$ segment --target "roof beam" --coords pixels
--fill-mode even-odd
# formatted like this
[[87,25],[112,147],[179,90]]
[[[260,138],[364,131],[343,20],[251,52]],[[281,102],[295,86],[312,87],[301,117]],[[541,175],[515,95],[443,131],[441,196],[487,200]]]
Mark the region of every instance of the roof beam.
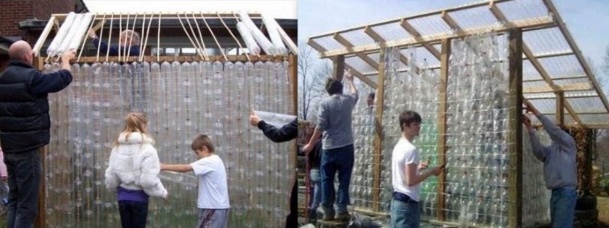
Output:
[[[442,39],[449,38],[459,38],[464,36],[477,34],[490,31],[489,30],[488,26],[478,27],[479,28],[463,29],[463,35],[452,34],[450,35],[444,35],[444,34],[435,36],[419,37],[418,39],[413,37],[404,39],[388,41],[383,44],[383,47],[394,47],[414,45],[425,43],[431,44],[440,42]],[[524,32],[531,29],[551,27],[555,25],[552,19],[544,16],[536,18],[514,21],[509,26],[505,25],[501,28],[495,29],[495,32],[501,33],[513,28],[522,28]],[[354,54],[360,52],[378,52],[381,46],[378,44],[370,44],[353,47],[349,51],[345,48],[327,51],[320,51],[320,55],[322,58],[326,58],[339,55]],[[315,39],[320,37],[316,37],[310,39]]]
[[367,76],[358,71],[349,64],[348,63],[344,63],[346,67],[351,69],[351,73],[361,80],[363,82],[375,90],[376,90],[378,84],[373,81]]
[[440,58],[440,54],[438,50],[429,43],[428,42],[424,42],[422,37],[421,36],[421,35],[407,20],[403,19],[400,23],[400,24],[408,33],[412,35],[412,36],[416,41],[420,43],[435,57],[439,60]]
[[[529,58],[529,60],[534,67],[540,74],[542,78],[546,81],[551,89],[555,92],[563,91],[562,88],[554,84],[554,83],[545,69],[532,53],[529,48],[524,42],[522,46],[523,53]],[[576,113],[568,102],[564,102],[564,107],[566,108],[573,119],[578,122],[581,123],[581,121],[577,115]],[[523,92],[524,94],[524,90],[523,88]]]
[[[376,69],[378,69],[379,65],[379,63],[374,60],[370,57],[365,54],[360,52],[361,53],[356,53],[356,55],[369,65]],[[352,48],[354,45],[349,41],[341,35],[338,33],[336,34],[335,34],[333,38],[337,41],[344,46],[348,48]]]
[[441,18],[454,30],[455,30],[458,35],[463,35],[463,31],[461,28],[448,13],[447,11],[443,11],[441,14]]
[[558,25],[558,27],[565,37],[567,42],[571,48],[576,54],[577,60],[582,66],[586,75],[588,75],[592,83],[594,88],[597,92],[606,110],[609,111],[609,104],[595,77],[593,72],[585,60],[580,50],[576,44],[572,36],[568,30],[567,30],[564,22],[558,13],[558,12],[553,4],[550,0],[543,0],[543,2],[546,6]]
[[[374,39],[376,41],[380,43],[381,47],[383,47],[386,40],[379,34],[370,27],[368,26],[366,26],[364,30],[364,32]],[[406,65],[409,65],[409,59],[400,52],[399,53],[399,58],[402,63]],[[420,71],[420,70],[416,65],[412,66],[411,66],[418,75]]]
[[[551,80],[555,81],[564,80],[583,79],[588,79],[588,76],[586,75],[579,75],[577,76],[568,77],[560,78],[554,78]],[[543,79],[535,79],[527,80],[523,80],[523,82],[531,82],[546,81],[546,80],[542,78]]]

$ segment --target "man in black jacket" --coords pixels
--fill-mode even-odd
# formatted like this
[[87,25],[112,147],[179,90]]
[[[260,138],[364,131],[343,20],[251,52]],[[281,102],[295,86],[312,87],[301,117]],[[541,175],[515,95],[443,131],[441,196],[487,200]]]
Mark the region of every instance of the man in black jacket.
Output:
[[[280,128],[276,128],[274,125],[269,124],[262,120],[252,111],[250,117],[250,124],[257,127],[262,130],[265,136],[271,140],[276,143],[289,141],[298,137],[298,123],[297,118],[288,124],[285,125]],[[294,228],[298,227],[297,198],[297,179],[296,172],[294,172],[295,176],[291,194],[290,197],[290,212],[286,219],[286,228]]]
[[0,75],[0,140],[4,153],[4,158],[9,174],[8,182],[10,190],[8,202],[7,227],[11,228],[32,227],[38,212],[38,192],[41,175],[41,162],[39,156],[39,149],[50,142],[50,125],[48,93],[58,92],[65,88],[71,83],[72,79],[70,60],[74,58],[75,53],[72,49],[62,54],[62,69],[54,73],[44,74],[32,66],[33,60],[33,52],[31,46],[26,41],[18,41],[9,46],[9,56],[11,60],[7,67]]

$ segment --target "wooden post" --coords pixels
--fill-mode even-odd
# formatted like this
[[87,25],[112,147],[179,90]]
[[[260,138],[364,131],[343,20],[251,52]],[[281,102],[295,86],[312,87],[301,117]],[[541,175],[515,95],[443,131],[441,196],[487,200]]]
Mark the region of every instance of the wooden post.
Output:
[[380,211],[380,196],[381,188],[380,184],[381,176],[381,165],[382,143],[383,137],[382,132],[383,128],[382,125],[382,121],[384,102],[384,88],[386,69],[385,71],[386,65],[385,61],[387,49],[384,48],[380,50],[379,63],[377,83],[376,103],[375,122],[375,132],[373,144],[374,145],[373,162],[373,193],[372,197],[373,203],[372,207],[373,211]]
[[564,91],[557,91],[555,92],[556,96],[556,117],[558,124],[563,125],[564,123],[564,103],[565,105]]
[[514,29],[509,32],[509,52],[508,56],[509,60],[509,103],[508,124],[509,128],[508,137],[509,169],[508,175],[509,179],[508,198],[510,203],[508,207],[508,221],[509,227],[522,227],[522,166],[523,162],[522,157],[522,104],[523,100],[522,93],[522,50],[523,46],[522,33],[522,29]]
[[[46,211],[46,171],[46,155],[48,150],[48,146],[45,146],[39,149],[39,156],[41,164],[40,182],[39,185],[38,215],[35,222],[35,227],[42,228],[46,227],[46,217],[45,219]],[[43,69],[44,59],[41,57],[33,57],[33,65],[36,69],[41,70]]]
[[[449,73],[449,59],[451,50],[450,39],[442,39],[440,66],[441,70],[440,73],[439,98],[438,121],[438,144],[439,164],[446,164],[447,160],[446,155],[447,148],[446,143],[446,134],[447,130],[446,125],[447,115],[446,117],[447,109],[447,85]],[[445,220],[445,215],[444,211],[445,207],[445,194],[444,196],[446,185],[446,170],[438,178],[437,198],[438,218],[441,222]]]
[[[297,103],[298,97],[298,83],[297,78],[298,72],[298,59],[297,55],[289,55],[288,62],[289,60],[289,68],[288,72],[291,83],[293,108],[293,112],[297,117],[298,109]],[[298,158],[297,154],[298,148],[298,140],[292,140],[292,149],[293,153],[289,153],[290,159],[291,167],[294,167],[293,172],[294,178],[290,184],[294,184],[298,185],[298,168],[297,170]],[[292,190],[290,187],[290,192]]]
[[338,81],[342,81],[344,73],[345,66],[344,55],[339,55],[341,56],[336,56],[333,62],[333,74],[332,74],[334,78],[340,80]]

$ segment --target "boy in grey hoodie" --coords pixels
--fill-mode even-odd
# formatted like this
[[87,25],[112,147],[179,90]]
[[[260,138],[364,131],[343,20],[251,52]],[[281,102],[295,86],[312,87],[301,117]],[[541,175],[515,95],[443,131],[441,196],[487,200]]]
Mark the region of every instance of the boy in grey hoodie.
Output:
[[541,122],[551,138],[552,142],[549,146],[543,146],[537,137],[530,121],[527,116],[523,117],[524,123],[529,133],[533,151],[536,158],[544,163],[544,176],[546,187],[552,191],[550,205],[552,228],[561,227],[569,228],[573,227],[575,208],[577,197],[576,187],[577,185],[576,162],[576,143],[572,136],[555,124],[531,105],[527,105],[528,112],[532,112]]

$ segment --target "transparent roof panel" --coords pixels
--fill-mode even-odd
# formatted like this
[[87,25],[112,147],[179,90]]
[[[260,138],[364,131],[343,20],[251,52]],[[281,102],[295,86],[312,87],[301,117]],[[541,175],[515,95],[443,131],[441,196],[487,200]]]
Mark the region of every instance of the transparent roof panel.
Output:
[[440,16],[441,15],[432,15],[426,17],[418,18],[407,20],[421,35],[422,36],[438,35],[439,34],[452,33],[452,30]]
[[560,56],[556,57],[546,58],[539,59],[539,61],[551,78],[561,78],[579,76],[584,75],[585,73],[582,67],[579,63],[577,59],[573,54],[569,56]]
[[523,81],[536,80],[542,79],[541,75],[540,74],[537,70],[531,63],[529,60],[523,60]]
[[565,97],[569,98],[570,97],[580,97],[584,96],[589,97],[597,97],[599,96],[597,92],[594,90],[587,90],[585,91],[567,91],[564,93]]
[[371,29],[377,33],[384,39],[388,41],[393,40],[407,39],[412,37],[403,27],[398,24],[400,23],[388,23],[390,24],[386,24],[377,26],[372,26]]
[[548,92],[546,93],[534,93],[524,94],[523,96],[527,99],[552,99],[556,98],[556,94],[553,92]]
[[331,50],[344,48],[344,46],[343,45],[339,43],[330,36],[325,36],[327,37],[322,37],[312,40],[321,46],[326,50]]
[[479,7],[458,11],[447,13],[458,25],[462,29],[467,29],[478,28],[484,26],[490,26],[495,25],[498,21],[489,9],[485,6],[486,7]]
[[588,90],[592,88],[590,81],[586,78],[576,78],[572,79],[569,79],[553,80],[554,84],[563,87],[564,90]]
[[371,44],[373,44],[377,42],[373,39],[367,34],[362,30],[354,30],[356,31],[351,31],[344,33],[338,33],[342,36],[349,41],[352,45],[357,46]]
[[570,52],[571,49],[559,28],[553,27],[554,28],[549,28],[530,31],[523,33],[523,40],[528,47],[534,55],[547,54]]
[[345,64],[347,64],[355,69],[361,73],[365,74],[373,72],[377,72],[378,71],[360,58],[356,56],[351,56],[353,57],[345,58]]
[[590,124],[605,125],[609,124],[609,114],[582,114],[578,116],[582,121],[585,124]]
[[566,100],[571,106],[574,110],[576,112],[588,113],[593,112],[606,112],[608,111],[604,106],[600,98],[596,97],[592,97],[594,98],[566,98]]
[[[537,90],[543,88],[544,90],[547,86],[549,88],[547,83],[544,81],[526,81],[528,82],[523,82],[523,90],[530,89]],[[524,92],[526,92],[525,90]],[[529,92],[531,92],[530,90]]]
[[521,20],[531,18],[543,17],[548,16],[547,8],[544,3],[540,0],[525,0],[523,1],[511,1],[499,3],[497,5],[498,7],[509,21]]
[[556,110],[556,100],[554,99],[538,99],[534,100],[530,100],[529,102],[542,113],[554,113]]

